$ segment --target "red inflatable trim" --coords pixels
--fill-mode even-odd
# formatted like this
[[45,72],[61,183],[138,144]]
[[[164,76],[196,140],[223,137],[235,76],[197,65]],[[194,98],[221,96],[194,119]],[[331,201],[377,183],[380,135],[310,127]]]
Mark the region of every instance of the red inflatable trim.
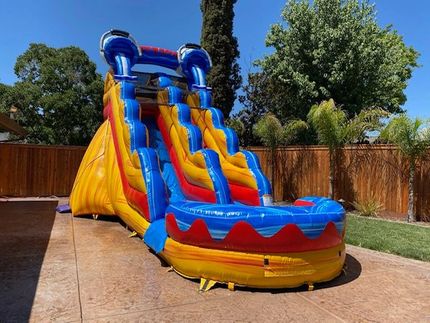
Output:
[[111,106],[110,102],[104,107],[103,112],[103,116],[104,120],[108,119],[111,114],[112,104]]
[[261,205],[259,196],[257,190],[229,182],[229,185],[232,197],[233,200],[238,201],[247,205],[259,206]]
[[242,221],[236,223],[222,240],[216,240],[212,238],[203,219],[198,219],[194,221],[189,229],[185,231],[180,230],[176,221],[174,214],[170,213],[166,217],[166,228],[169,235],[172,239],[181,243],[208,248],[247,252],[270,253],[280,253],[301,252],[331,248],[338,245],[342,242],[342,238],[337,231],[335,224],[332,221],[328,223],[320,236],[315,239],[308,239],[296,224],[287,224],[279,231],[271,237],[264,237],[257,232],[249,223]]
[[173,58],[177,58],[177,52],[172,50],[162,48],[151,46],[141,45],[140,47],[142,51],[148,51],[153,52],[157,54],[159,53],[169,55],[173,57]]
[[311,202],[312,201],[302,200],[299,199],[297,200],[292,204],[295,206],[315,206],[315,203]]

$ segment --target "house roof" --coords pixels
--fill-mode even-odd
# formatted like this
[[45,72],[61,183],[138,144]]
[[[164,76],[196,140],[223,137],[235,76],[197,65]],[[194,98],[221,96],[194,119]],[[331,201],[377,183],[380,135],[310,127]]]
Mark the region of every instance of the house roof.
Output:
[[0,113],[0,129],[2,129],[20,136],[23,137],[27,135],[27,130],[22,127],[14,120],[10,118],[5,114],[4,113]]

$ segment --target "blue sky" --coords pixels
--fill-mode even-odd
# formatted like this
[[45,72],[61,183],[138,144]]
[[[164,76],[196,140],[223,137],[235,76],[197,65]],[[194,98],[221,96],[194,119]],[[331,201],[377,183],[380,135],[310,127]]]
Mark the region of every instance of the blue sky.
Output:
[[[130,31],[140,44],[163,47],[175,50],[184,43],[189,42],[200,43],[201,15],[199,7],[200,0],[103,0],[63,0],[17,0],[15,1],[2,1],[0,12],[0,25],[3,32],[0,48],[0,83],[12,84],[16,80],[13,70],[16,57],[25,51],[31,42],[42,42],[54,47],[73,45],[83,48],[97,65],[98,71],[104,75],[107,67],[98,54],[98,42],[101,34],[110,28],[118,28]],[[430,9],[430,2],[425,0],[406,1],[402,0],[375,0],[378,16],[378,22],[382,25],[392,24],[404,38],[405,44],[414,46],[421,54],[418,62],[423,66],[415,71],[406,90],[407,102],[404,106],[410,115],[430,118],[430,43],[428,36],[430,29],[430,20],[428,16]],[[252,61],[270,52],[263,42],[271,24],[280,21],[280,14],[286,0],[239,0],[235,7],[235,34],[239,41],[241,56],[239,60],[244,76],[249,71]],[[236,102],[235,109],[239,109],[240,105]]]

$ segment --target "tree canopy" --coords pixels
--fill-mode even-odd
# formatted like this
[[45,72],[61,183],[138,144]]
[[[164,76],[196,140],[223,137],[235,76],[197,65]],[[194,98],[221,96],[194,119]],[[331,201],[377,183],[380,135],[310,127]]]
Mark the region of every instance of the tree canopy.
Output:
[[227,119],[233,107],[236,96],[236,90],[240,87],[242,79],[240,73],[240,68],[237,62],[239,55],[237,38],[233,36],[233,25],[234,13],[233,8],[236,0],[201,0],[201,9],[203,16],[203,21],[201,37],[201,45],[210,54],[213,65],[212,69],[208,76],[208,83],[212,88],[213,105],[221,110]]
[[352,0],[289,0],[282,12],[283,22],[272,25],[266,39],[266,45],[273,48],[274,52],[255,62],[260,70],[250,76],[243,100],[246,109],[257,107],[271,111],[284,121],[293,118],[305,119],[311,106],[324,100],[332,98],[346,111],[348,119],[357,114],[363,109],[371,107],[379,107],[391,112],[402,112],[401,105],[407,100],[404,91],[413,70],[417,65],[418,52],[413,48],[405,45],[402,38],[391,26],[381,27],[377,24],[375,7],[366,1]]
[[90,61],[86,53],[77,47],[72,46],[58,49],[52,48],[42,44],[30,44],[29,48],[21,55],[17,59],[14,69],[18,81],[6,91],[2,98],[1,108],[4,110],[13,105],[20,109],[16,119],[29,131],[28,141],[38,143],[52,144],[83,145],[88,144],[102,119],[102,105],[103,83],[101,75],[97,73],[95,64]]
[[0,112],[4,112],[5,113],[9,112],[10,108],[10,106],[8,107],[5,101],[11,88],[11,86],[1,83],[0,84]]
[[262,143],[267,147],[273,150],[274,149],[281,145],[290,143],[298,133],[308,127],[304,121],[300,120],[291,120],[283,126],[277,117],[271,113],[267,113],[255,124],[254,129],[255,134],[259,137]]
[[327,146],[331,149],[339,148],[345,144],[363,141],[369,132],[379,130],[382,128],[381,118],[388,117],[388,113],[380,108],[370,109],[364,109],[352,119],[348,119],[346,112],[336,106],[332,98],[331,100],[321,102],[319,105],[314,105],[309,112],[308,117],[308,121],[316,131],[319,143]]

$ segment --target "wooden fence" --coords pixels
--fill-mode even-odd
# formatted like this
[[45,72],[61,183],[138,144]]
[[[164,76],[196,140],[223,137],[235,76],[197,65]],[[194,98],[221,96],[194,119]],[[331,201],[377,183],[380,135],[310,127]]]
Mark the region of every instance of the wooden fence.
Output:
[[[335,187],[335,198],[351,202],[355,201],[362,202],[371,199],[375,199],[380,202],[386,211],[405,214],[407,210],[408,194],[408,162],[404,160],[396,148],[389,145],[363,145],[345,147],[340,151],[336,164]],[[329,184],[329,161],[327,148],[319,146],[298,146],[277,149],[275,167],[275,200],[292,200],[299,197],[309,195],[327,196]],[[430,220],[430,162],[426,161],[418,165],[415,181],[416,202],[415,200],[416,212],[420,220]],[[262,147],[252,147],[248,149],[258,154],[264,172],[270,177],[270,153]]]
[[85,151],[87,147],[61,146],[27,145],[28,144],[8,144],[4,143],[0,145],[0,196],[48,196],[52,195],[63,196],[67,196],[71,191],[76,174]]
[[[337,199],[342,199],[348,202],[357,201],[364,201],[374,197],[381,202],[386,210],[403,214],[407,212],[407,164],[394,147],[386,145],[374,145],[370,146],[354,146],[343,148],[337,162],[337,166],[335,191]],[[29,145],[15,144],[0,144],[0,196],[47,196],[51,195],[66,196],[70,193],[75,176],[86,148],[82,147]],[[275,200],[292,200],[300,196],[313,195],[327,196],[328,192],[328,152],[325,147],[317,146],[280,147],[276,152],[275,183]],[[416,178],[416,211],[420,219],[430,219],[430,162],[425,162],[418,167]],[[262,147],[247,148],[259,155],[263,171],[270,177],[270,153]]]

